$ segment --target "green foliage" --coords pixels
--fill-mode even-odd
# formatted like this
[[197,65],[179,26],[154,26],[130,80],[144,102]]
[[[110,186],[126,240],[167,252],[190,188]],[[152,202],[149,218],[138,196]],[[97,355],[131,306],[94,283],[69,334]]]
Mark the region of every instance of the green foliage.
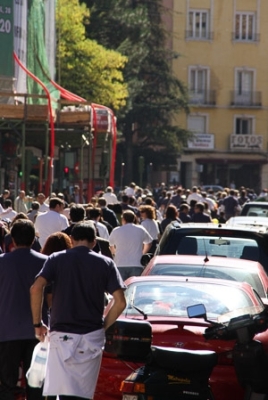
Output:
[[86,4],[91,9],[90,23],[86,28],[88,37],[93,38],[106,47],[120,52],[129,58],[125,67],[124,76],[128,86],[129,96],[125,105],[118,114],[118,124],[128,141],[130,127],[135,123],[140,140],[139,145],[141,149],[153,145],[159,145],[162,150],[164,144],[166,149],[171,148],[179,151],[182,143],[185,139],[187,132],[174,125],[174,118],[180,111],[188,112],[187,91],[183,84],[173,75],[171,67],[172,60],[176,55],[166,47],[166,33],[162,21],[162,16],[165,11],[160,0],[86,0]]
[[57,53],[58,79],[61,85],[73,92],[85,98],[89,101],[106,105],[111,107],[116,110],[125,105],[128,94],[126,82],[124,84],[123,70],[127,61],[127,57],[112,49],[106,49],[95,41],[87,38],[85,34],[85,27],[89,22],[89,11],[84,3],[80,5],[78,0],[58,0],[57,7],[57,27],[58,49]]

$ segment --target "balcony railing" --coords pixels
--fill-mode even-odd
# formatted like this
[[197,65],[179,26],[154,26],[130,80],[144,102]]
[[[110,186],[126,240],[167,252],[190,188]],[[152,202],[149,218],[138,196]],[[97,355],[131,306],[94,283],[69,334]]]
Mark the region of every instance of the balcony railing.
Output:
[[186,30],[185,33],[185,39],[196,40],[213,40],[214,38],[214,32],[203,32],[203,33],[201,36],[199,32],[198,33],[193,31],[194,30]]
[[238,34],[233,32],[232,35],[232,39],[233,41],[246,42],[259,42],[260,40],[260,34],[255,33],[251,34],[248,34],[247,37],[244,37]]
[[231,91],[231,106],[236,107],[262,107],[262,94],[261,92],[251,91]]
[[202,91],[190,91],[189,94],[189,102],[191,105],[208,106],[215,106],[216,104],[216,92],[215,90],[209,91],[211,90],[206,90]]
[[262,150],[263,148],[263,136],[261,135],[257,135],[253,134],[249,135],[241,134],[234,134],[230,135],[230,149],[233,150],[239,151],[248,150],[252,151],[253,150]]

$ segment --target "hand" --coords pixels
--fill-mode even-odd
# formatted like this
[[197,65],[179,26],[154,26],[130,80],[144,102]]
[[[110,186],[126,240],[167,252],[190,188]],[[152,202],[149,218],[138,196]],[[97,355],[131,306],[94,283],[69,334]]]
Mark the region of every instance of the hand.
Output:
[[44,342],[46,336],[48,331],[48,327],[45,325],[40,326],[42,327],[35,328],[35,335],[36,339],[40,340],[38,341]]

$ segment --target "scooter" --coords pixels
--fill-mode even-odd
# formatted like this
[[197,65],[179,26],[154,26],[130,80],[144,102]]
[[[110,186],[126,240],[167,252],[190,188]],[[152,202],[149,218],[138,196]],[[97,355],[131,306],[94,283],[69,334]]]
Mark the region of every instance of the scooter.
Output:
[[211,323],[211,326],[206,329],[204,333],[204,337],[209,340],[217,339],[224,340],[235,340],[235,345],[233,349],[233,354],[234,366],[238,381],[245,390],[244,400],[268,400],[268,356],[262,343],[254,338],[257,333],[261,333],[266,331],[268,327],[268,307],[257,306],[249,307],[245,309],[240,309],[223,315],[219,318],[217,323],[208,320],[205,307],[202,303],[198,305],[190,306],[187,310],[189,318],[202,318]]
[[[122,400],[215,400],[209,384],[209,378],[214,367],[217,363],[217,354],[212,351],[192,351],[154,346],[150,346],[144,358],[144,365],[128,376],[121,384]],[[268,308],[254,307],[222,315],[218,322],[208,321],[204,305],[200,304],[187,308],[188,318],[202,318],[211,324],[204,332],[204,338],[209,339],[231,340],[236,342],[233,351],[234,366],[239,383],[245,388],[244,400],[268,400],[268,359],[261,342],[253,339],[255,334],[266,331],[268,324]],[[135,352],[136,358],[139,353]]]
[[200,350],[195,351],[164,347],[151,345],[152,331],[150,323],[145,321],[117,320],[115,324],[106,332],[106,341],[105,350],[116,355],[120,359],[145,363],[144,365],[131,374],[123,381],[120,389],[123,394],[123,400],[214,400],[213,394],[209,385],[209,378],[214,367],[217,363],[218,357],[215,351]]
[[212,351],[190,351],[172,348],[168,348],[152,346],[145,365],[131,374],[123,381],[120,389],[123,393],[123,400],[191,400],[195,399],[200,400],[215,400],[209,384],[209,378],[214,367],[217,363],[217,354]]

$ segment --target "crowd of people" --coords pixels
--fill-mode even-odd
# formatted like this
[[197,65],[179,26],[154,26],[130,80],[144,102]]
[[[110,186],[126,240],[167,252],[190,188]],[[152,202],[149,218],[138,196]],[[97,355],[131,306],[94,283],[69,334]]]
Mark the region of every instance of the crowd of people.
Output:
[[[117,194],[111,186],[96,194],[89,202],[80,203],[80,188],[76,186],[73,195],[53,192],[48,198],[42,192],[30,198],[22,189],[14,200],[10,198],[10,191],[6,188],[0,197],[0,305],[0,399],[13,400],[20,365],[26,373],[30,365],[32,353],[37,341],[43,341],[49,329],[51,343],[44,389],[32,388],[26,383],[26,400],[53,399],[76,400],[82,398],[93,399],[105,337],[104,332],[117,318],[125,307],[124,291],[126,278],[142,273],[141,258],[143,254],[154,251],[168,224],[174,220],[180,223],[195,222],[224,222],[231,217],[239,214],[244,203],[255,198],[268,195],[266,190],[258,195],[243,186],[238,190],[227,188],[217,194],[210,190],[205,192],[198,186],[187,189],[159,184],[154,188],[141,188],[133,182]],[[112,294],[114,303],[103,321],[103,312],[107,293]],[[73,374],[74,368],[79,373]],[[75,357],[78,351],[79,359]]]

